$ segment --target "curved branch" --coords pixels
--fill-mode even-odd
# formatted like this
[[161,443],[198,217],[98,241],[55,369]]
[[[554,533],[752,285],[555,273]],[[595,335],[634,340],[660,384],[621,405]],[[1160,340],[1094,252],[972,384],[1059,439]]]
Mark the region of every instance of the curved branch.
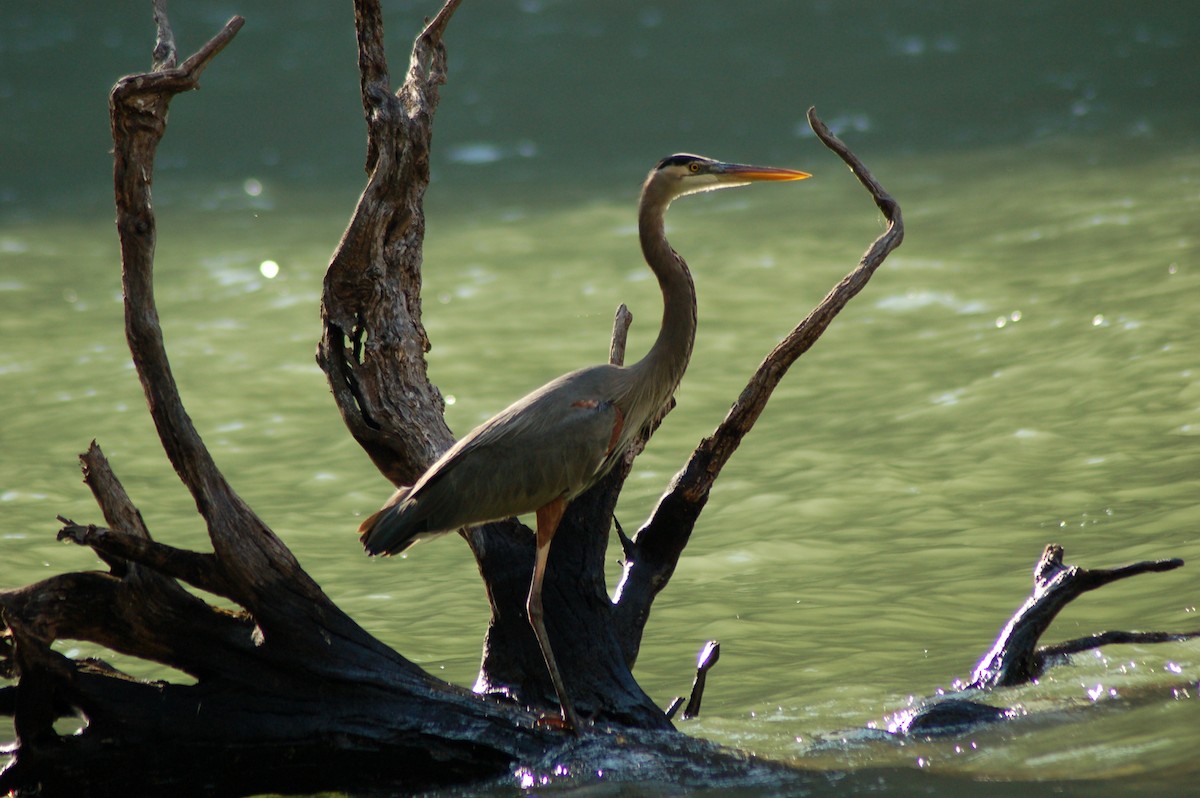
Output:
[[1182,642],[1200,637],[1200,631],[1179,633],[1163,632],[1146,632],[1111,630],[1079,638],[1039,647],[1037,653],[1044,663],[1048,665],[1069,655],[1110,645],[1123,644],[1154,644],[1168,642]]
[[888,221],[888,226],[862,257],[857,267],[849,274],[768,354],[713,435],[701,442],[689,465],[704,460],[702,469],[685,468],[683,477],[672,486],[672,492],[678,492],[689,502],[703,504],[720,471],[766,407],[772,393],[793,363],[815,343],[846,304],[863,289],[876,270],[903,239],[904,229],[899,205],[874,178],[866,167],[841,140],[837,138],[810,107],[808,114],[810,124],[820,139],[844,161],[867,190]]
[[159,29],[155,71],[122,78],[110,94],[110,113],[114,146],[114,187],[122,258],[127,340],[160,440],[174,468],[195,499],[201,515],[205,518],[218,551],[229,544],[214,516],[216,507],[224,502],[240,509],[244,521],[256,520],[224,480],[186,412],[167,357],[153,291],[153,261],[156,242],[156,222],[150,198],[155,152],[165,132],[168,106],[174,95],[197,87],[201,72],[235,35],[245,21],[237,16],[180,67],[166,66],[175,60],[169,26],[161,7],[156,9]]
[[904,230],[900,207],[849,148],[835,136],[810,107],[808,114],[810,124],[820,140],[847,164],[888,221],[886,230],[876,239],[853,270],[767,355],[714,433],[701,442],[662,497],[651,516],[634,538],[634,556],[627,561],[617,593],[618,606],[625,628],[627,652],[632,662],[654,596],[667,584],[718,475],[765,408],[773,392],[793,363],[814,344],[841,310],[859,293],[889,254],[903,242]]

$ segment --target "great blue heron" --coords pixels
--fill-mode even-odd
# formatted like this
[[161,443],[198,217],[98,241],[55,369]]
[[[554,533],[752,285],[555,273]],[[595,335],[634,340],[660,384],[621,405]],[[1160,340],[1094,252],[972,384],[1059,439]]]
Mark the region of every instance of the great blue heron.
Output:
[[359,529],[365,550],[371,555],[400,553],[417,542],[468,526],[527,513],[536,512],[536,556],[526,609],[559,701],[564,723],[578,732],[581,728],[564,685],[544,626],[541,591],[550,544],[568,503],[607,473],[641,429],[672,396],[689,362],[696,328],[696,296],[690,271],[665,238],[663,217],[672,200],[688,194],[767,181],[801,180],[811,175],[795,170],[724,163],[697,155],[677,154],[664,159],[650,172],[642,188],[638,215],[640,240],[645,260],[658,279],[664,302],[662,322],[656,341],[644,358],[629,366],[599,365],[565,374],[522,398],[463,437],[409,487],[399,488],[382,509],[365,520]]

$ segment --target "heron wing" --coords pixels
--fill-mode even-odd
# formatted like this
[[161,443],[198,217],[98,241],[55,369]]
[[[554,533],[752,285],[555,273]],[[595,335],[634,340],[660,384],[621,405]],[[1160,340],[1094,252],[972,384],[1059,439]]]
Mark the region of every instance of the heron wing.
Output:
[[606,367],[569,373],[516,402],[462,438],[419,479],[404,501],[422,506],[422,515],[430,532],[456,529],[462,526],[531,512],[560,497],[573,498],[602,476],[608,454],[613,450],[622,428],[623,416],[607,388]]

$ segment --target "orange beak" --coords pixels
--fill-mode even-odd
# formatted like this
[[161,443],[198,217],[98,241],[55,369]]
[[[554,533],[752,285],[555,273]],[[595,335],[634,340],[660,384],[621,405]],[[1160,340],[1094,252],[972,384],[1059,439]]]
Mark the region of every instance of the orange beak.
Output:
[[785,181],[792,181],[810,178],[811,174],[802,171],[772,167],[764,167],[740,164],[723,163],[711,170],[724,182],[726,179],[730,182]]

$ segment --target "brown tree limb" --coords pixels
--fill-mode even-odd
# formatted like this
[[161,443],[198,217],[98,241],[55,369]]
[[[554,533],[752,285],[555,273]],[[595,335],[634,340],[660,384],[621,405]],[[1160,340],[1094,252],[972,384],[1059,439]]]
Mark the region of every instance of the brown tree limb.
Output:
[[627,557],[616,598],[628,659],[633,662],[654,597],[667,584],[719,474],[766,407],[772,393],[793,363],[814,344],[841,310],[859,293],[889,254],[903,242],[904,229],[900,207],[852,151],[836,137],[810,107],[807,118],[818,138],[848,165],[888,221],[887,228],[868,249],[856,267],[767,355],[714,433],[702,441],[676,476],[651,515],[634,537],[634,555]]
[[200,589],[236,601],[237,590],[231,588],[213,555],[193,552],[158,543],[136,534],[130,534],[90,524],[81,525],[59,516],[64,525],[57,535],[58,540],[88,546],[110,565],[114,565],[115,575],[123,575],[121,567],[128,562],[148,566],[151,572],[171,579],[179,579]]
[[165,132],[169,102],[176,94],[195,88],[205,67],[229,42],[244,23],[235,16],[224,28],[178,67],[169,67],[172,36],[162,7],[156,9],[159,30],[155,62],[165,51],[165,59],[151,72],[120,79],[110,94],[110,113],[114,145],[114,190],[122,257],[127,341],[162,445],[177,473],[193,496],[214,548],[216,569],[223,573],[224,592],[252,613],[262,635],[286,638],[293,647],[306,640],[316,651],[325,647],[328,634],[359,641],[390,659],[395,654],[372,639],[328,599],[282,542],[240,498],[220,472],[185,410],[166,353],[153,292],[153,262],[156,239],[156,222],[150,197],[156,149]]
[[624,365],[628,335],[629,330],[633,321],[633,317],[627,306],[622,303],[617,309],[614,315],[613,330],[610,343],[610,350],[609,363],[616,365]]
[[255,613],[266,628],[273,617],[283,621],[292,609],[324,598],[316,584],[300,576],[291,588],[297,602],[281,602],[261,585],[280,565],[285,571],[302,573],[294,557],[234,492],[217,467],[186,412],[168,360],[153,293],[153,260],[156,241],[156,222],[150,197],[155,153],[165,131],[168,105],[176,94],[196,88],[202,72],[244,25],[241,17],[233,17],[224,28],[178,67],[170,66],[174,61],[172,37],[163,7],[156,8],[159,32],[153,71],[120,79],[110,94],[110,113],[114,143],[114,184],[121,252],[127,339],[160,441],[171,463],[190,492],[206,525],[220,563],[231,572],[230,585],[239,585],[237,600]]

